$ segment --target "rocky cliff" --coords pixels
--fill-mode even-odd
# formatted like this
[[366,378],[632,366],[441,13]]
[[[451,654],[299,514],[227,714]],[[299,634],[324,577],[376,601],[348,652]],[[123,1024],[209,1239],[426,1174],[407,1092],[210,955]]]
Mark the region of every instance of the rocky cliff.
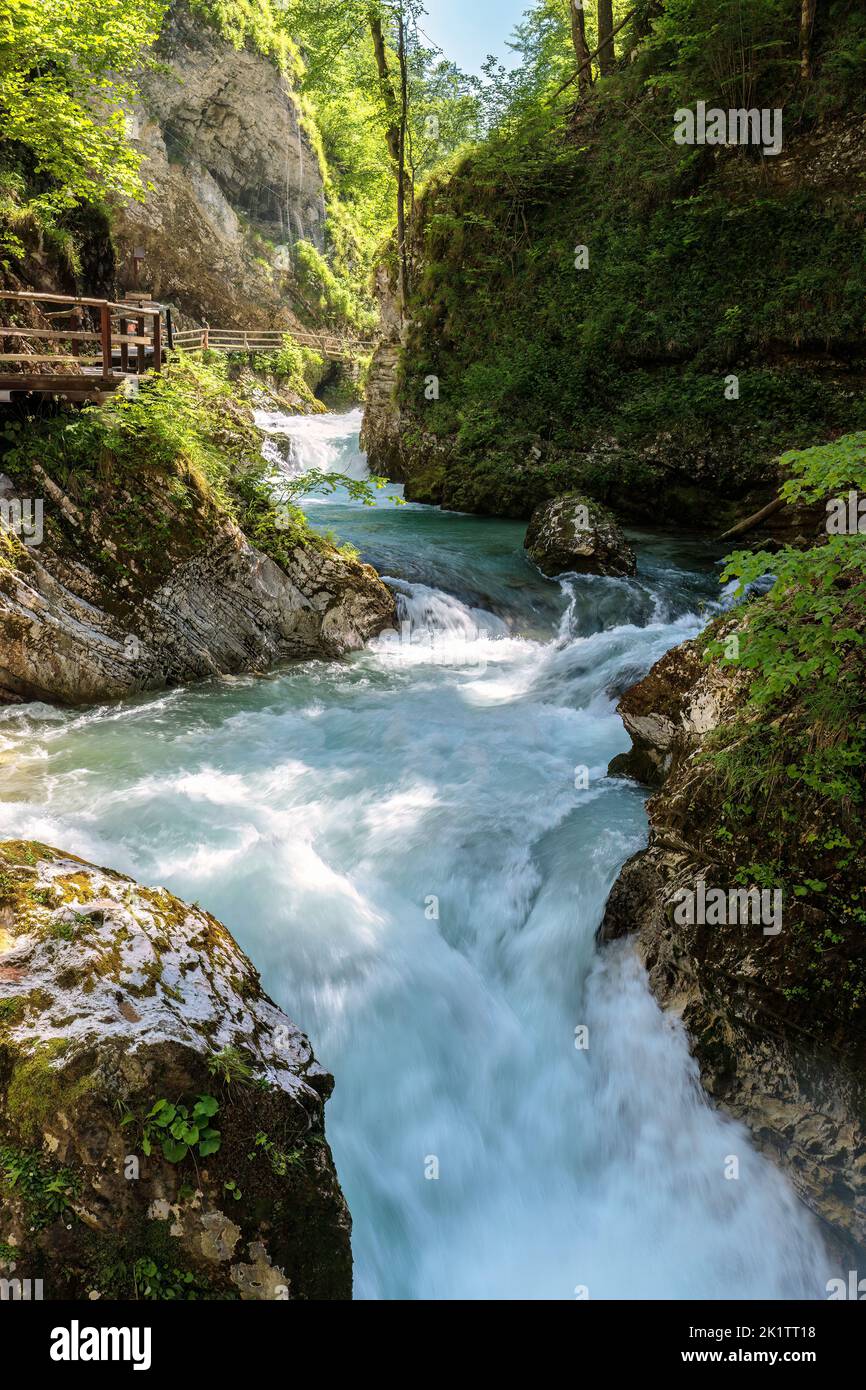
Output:
[[451,170],[430,180],[414,208],[410,231],[410,288],[402,329],[397,331],[394,276],[386,266],[378,279],[385,331],[369,375],[364,437],[372,468],[406,482],[406,497],[466,511],[527,518],[538,504],[569,490],[585,492],[626,520],[722,531],[768,502],[777,480],[776,459],[782,451],[865,424],[862,388],[865,366],[862,317],[864,242],[862,199],[864,115],[856,110],[833,112],[819,76],[810,92],[756,102],[773,107],[785,100],[785,145],[778,160],[731,148],[680,149],[673,141],[673,106],[664,94],[672,75],[649,76],[649,57],[637,48],[633,64],[610,78],[551,129],[549,112],[492,135]]
[[[866,1042],[861,1014],[862,928],[847,912],[858,914],[859,876],[856,867],[848,863],[848,910],[826,882],[819,882],[823,837],[788,805],[790,778],[775,785],[769,804],[735,800],[712,755],[714,740],[741,714],[748,677],[703,660],[705,641],[686,643],[666,655],[645,678],[625,694],[618,708],[635,747],[610,768],[661,787],[649,802],[649,846],[626,863],[610,895],[599,936],[605,941],[633,932],[659,1003],[682,1016],[706,1089],[715,1101],[749,1125],[758,1146],[785,1168],[798,1192],[845,1246],[855,1251],[866,1243]],[[763,866],[771,858],[767,826],[777,808],[794,827],[800,855],[811,850],[817,863],[812,880],[799,864],[779,890],[778,913],[743,911],[741,894],[756,885],[768,892]],[[720,913],[682,910],[720,888],[726,903]]]
[[149,186],[144,204],[130,203],[119,218],[114,237],[128,280],[134,250],[145,251],[144,281],[157,299],[174,304],[191,317],[224,326],[290,322],[294,285],[290,273],[290,246],[301,237],[321,248],[324,244],[325,208],[322,172],[289,80],[272,59],[248,48],[235,49],[202,16],[176,0],[153,54],[159,66],[143,74],[141,102],[128,118],[133,141],[144,156],[142,178]]
[[[7,451],[0,475],[0,506],[24,508],[33,521],[31,534],[2,531],[0,555],[0,699],[39,699],[86,703],[224,673],[261,670],[287,658],[338,658],[396,622],[393,596],[373,569],[311,531],[295,508],[277,513],[262,473],[261,441],[247,403],[226,390],[225,369],[180,364],[144,388],[136,403],[114,402],[97,411],[27,423],[18,449]],[[188,422],[180,437],[175,430],[181,418]]]
[[0,845],[0,1275],[47,1299],[343,1299],[351,1297],[350,1220],[324,1134],[324,1108],[334,1081],[316,1062],[308,1040],[262,990],[257,972],[223,926],[202,909],[42,845],[10,842]]

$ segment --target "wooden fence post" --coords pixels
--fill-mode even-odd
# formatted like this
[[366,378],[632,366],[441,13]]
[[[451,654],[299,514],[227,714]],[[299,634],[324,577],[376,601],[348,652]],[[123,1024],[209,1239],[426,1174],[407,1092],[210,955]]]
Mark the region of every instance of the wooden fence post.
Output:
[[110,380],[113,374],[111,343],[111,315],[108,303],[100,306],[100,326],[102,361],[102,374],[103,380]]
[[162,362],[162,332],[161,311],[158,311],[153,320],[153,370],[157,373],[161,372]]
[[202,332],[201,345],[202,350],[207,350],[209,346],[209,324],[205,321]]

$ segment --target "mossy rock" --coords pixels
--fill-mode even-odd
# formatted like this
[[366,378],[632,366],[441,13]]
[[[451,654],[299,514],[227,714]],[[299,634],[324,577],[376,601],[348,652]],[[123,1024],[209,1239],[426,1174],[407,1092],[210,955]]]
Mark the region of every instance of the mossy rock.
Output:
[[324,1105],[334,1081],[315,1061],[309,1041],[263,992],[257,973],[224,926],[198,907],[37,843],[5,842],[0,854],[0,1276],[42,1280],[45,1299],[104,1297],[339,1299],[351,1297],[350,1220],[324,1134]]

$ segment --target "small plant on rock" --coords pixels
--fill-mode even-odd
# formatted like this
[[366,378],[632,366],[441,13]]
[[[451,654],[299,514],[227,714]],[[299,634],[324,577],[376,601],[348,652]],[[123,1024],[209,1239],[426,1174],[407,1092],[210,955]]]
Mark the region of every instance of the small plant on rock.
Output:
[[191,1152],[204,1159],[217,1152],[221,1145],[221,1133],[210,1124],[219,1111],[219,1103],[213,1096],[203,1095],[198,1097],[191,1110],[183,1104],[173,1104],[165,1099],[158,1100],[145,1118],[142,1133],[142,1150],[148,1157],[158,1144],[166,1161],[174,1164],[182,1162]]

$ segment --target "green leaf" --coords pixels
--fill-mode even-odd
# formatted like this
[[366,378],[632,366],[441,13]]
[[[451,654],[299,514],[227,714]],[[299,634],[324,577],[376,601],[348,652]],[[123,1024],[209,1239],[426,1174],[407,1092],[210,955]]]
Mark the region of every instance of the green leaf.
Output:
[[179,1143],[168,1139],[163,1142],[162,1147],[163,1155],[167,1162],[174,1164],[181,1162],[187,1155],[189,1151],[188,1146],[184,1143]]

